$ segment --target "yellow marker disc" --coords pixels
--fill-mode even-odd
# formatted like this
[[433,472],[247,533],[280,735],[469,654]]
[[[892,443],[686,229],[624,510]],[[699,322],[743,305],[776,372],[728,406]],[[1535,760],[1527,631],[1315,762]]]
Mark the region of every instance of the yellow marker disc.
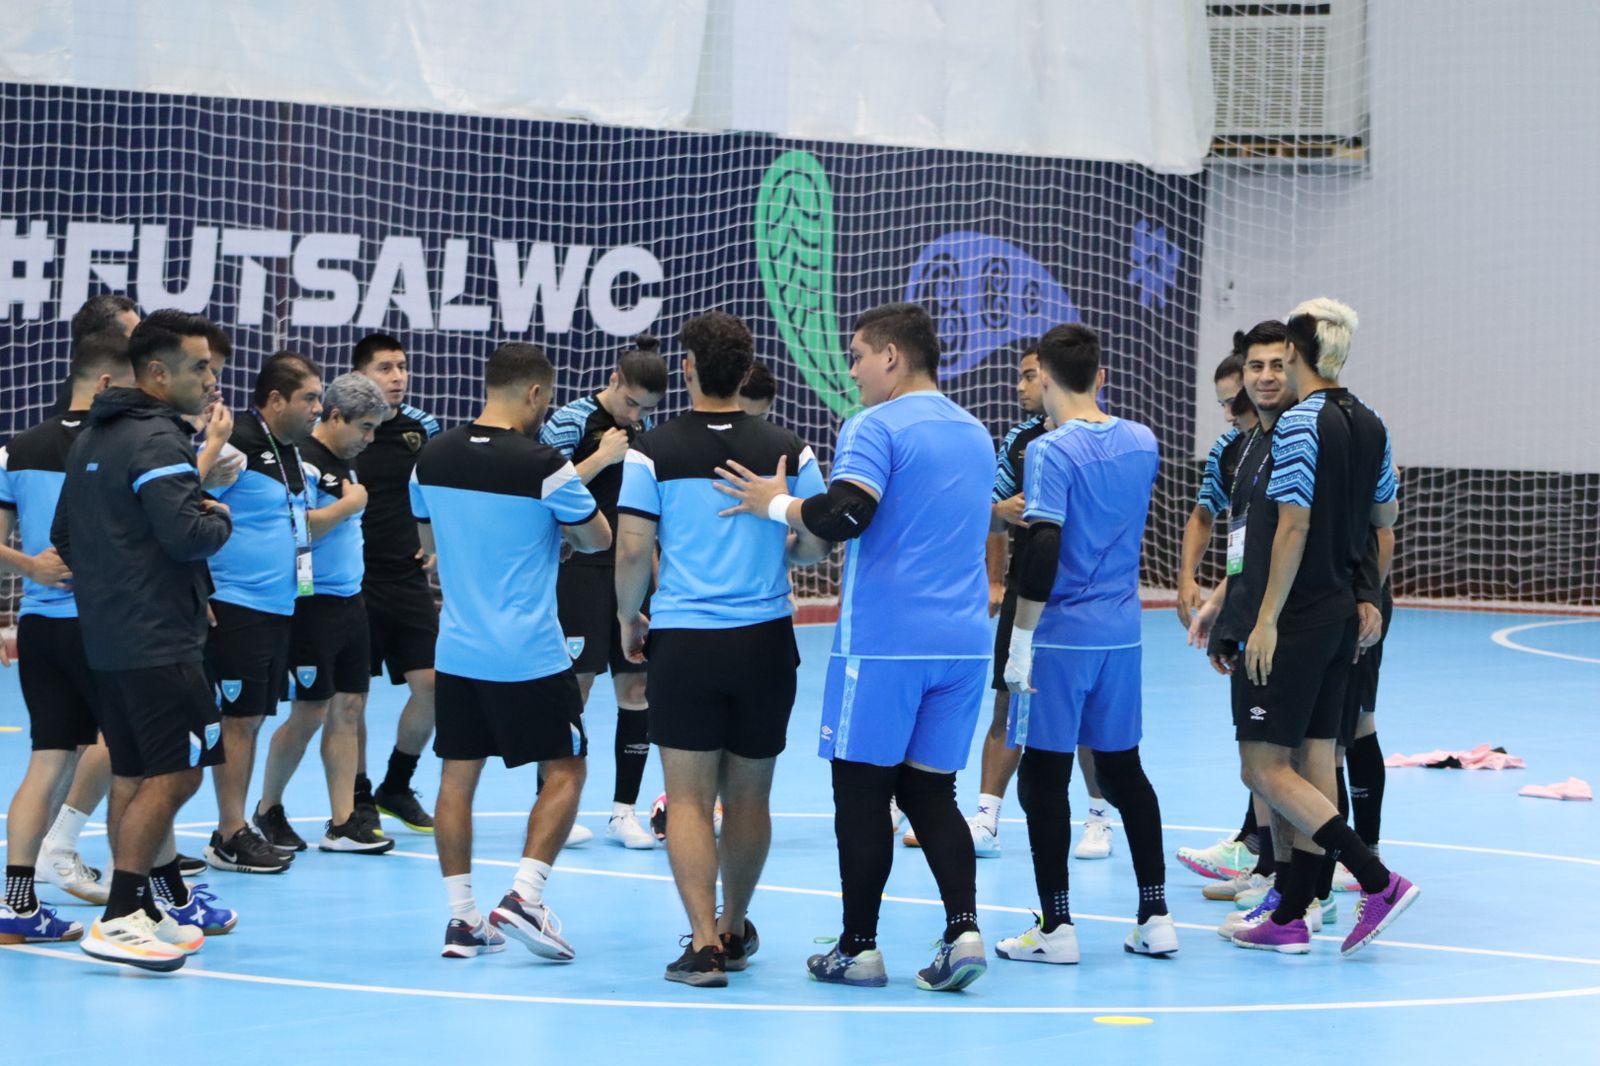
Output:
[[1112,1015],[1097,1016],[1092,1019],[1095,1023],[1110,1025],[1133,1026],[1153,1024],[1153,1019],[1148,1017]]
[[21,732],[23,727],[17,726],[0,726],[0,732]]

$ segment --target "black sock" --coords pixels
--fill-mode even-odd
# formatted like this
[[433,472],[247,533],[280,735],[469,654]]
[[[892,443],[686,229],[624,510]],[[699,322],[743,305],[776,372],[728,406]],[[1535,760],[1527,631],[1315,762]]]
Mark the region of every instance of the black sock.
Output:
[[171,862],[166,865],[152,868],[150,875],[151,888],[155,895],[164,901],[176,907],[186,906],[190,900],[188,887],[184,884],[180,871],[178,861],[175,857]]
[[1270,825],[1258,827],[1257,832],[1259,840],[1259,847],[1256,864],[1252,872],[1257,875],[1268,876],[1275,871],[1275,861],[1273,847],[1273,837]]
[[1260,828],[1256,819],[1253,798],[1249,797],[1247,801],[1247,807],[1246,814],[1239,830],[1235,837],[1237,841],[1249,843],[1249,838],[1257,836]]
[[[1323,861],[1319,866],[1314,888],[1314,899],[1319,900],[1327,898],[1332,890],[1332,884],[1339,855],[1331,850],[1325,852]],[[1347,823],[1350,809],[1350,798],[1346,788],[1343,771],[1336,767],[1337,803],[1341,819]]]
[[976,866],[971,829],[962,813],[956,798],[954,773],[938,773],[917,769],[904,764],[898,767],[895,794],[899,807],[912,825],[924,856],[935,879],[946,914],[945,940],[949,944],[964,932],[976,932]]
[[834,826],[837,840],[843,907],[843,934],[839,941],[841,952],[850,955],[874,946],[882,894],[892,865],[894,834],[887,812],[895,790],[898,769],[836,759],[830,763],[835,810]]
[[1369,850],[1377,848],[1380,838],[1382,806],[1386,782],[1386,770],[1383,753],[1376,733],[1355,740],[1346,753],[1346,770],[1348,775],[1351,812],[1356,833]]
[[1272,920],[1282,926],[1296,919],[1303,919],[1311,903],[1319,868],[1325,856],[1297,849],[1293,850],[1290,868],[1290,876],[1286,880],[1280,876],[1276,885],[1280,898],[1280,904],[1272,915]]
[[379,787],[381,790],[392,793],[409,791],[412,777],[419,763],[419,756],[405,753],[396,747],[391,753],[385,777]]
[[39,906],[34,886],[35,868],[28,866],[7,864],[5,868],[5,903],[15,912],[20,915],[31,915]]
[[614,746],[616,774],[613,802],[633,806],[637,803],[650,748],[648,737],[648,712],[644,709],[619,709]]
[[1053,932],[1063,924],[1070,924],[1068,854],[1070,849],[1071,833],[1069,789],[1074,757],[1073,753],[1058,753],[1028,748],[1020,759],[1017,778],[1017,796],[1025,815],[1041,912],[1041,927],[1045,933]]
[[133,914],[145,908],[149,890],[148,877],[114,868],[103,919],[109,921]]
[[1164,895],[1164,885],[1140,886],[1139,893],[1139,906],[1137,916],[1137,923],[1142,924],[1155,916],[1167,915],[1168,911]]
[[1334,816],[1313,834],[1313,840],[1325,850],[1333,853],[1336,859],[1342,861],[1361,885],[1363,891],[1370,894],[1382,891],[1388,884],[1390,872],[1341,817]]
[[365,772],[361,772],[356,775],[353,793],[355,806],[370,806],[373,802],[371,782]]
[[1143,769],[1137,747],[1115,753],[1095,751],[1096,775],[1103,793],[1120,813],[1140,894],[1140,921],[1145,921],[1149,914],[1165,914],[1164,896],[1156,895],[1160,909],[1152,910],[1146,896],[1164,891],[1165,873],[1164,848],[1158,797]]

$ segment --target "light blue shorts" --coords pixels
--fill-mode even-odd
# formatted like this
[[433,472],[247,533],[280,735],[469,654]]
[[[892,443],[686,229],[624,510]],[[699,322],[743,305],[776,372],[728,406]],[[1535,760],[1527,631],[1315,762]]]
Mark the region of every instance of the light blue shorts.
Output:
[[1027,697],[1012,696],[1008,716],[1007,745],[1070,754],[1079,745],[1098,751],[1125,751],[1138,745],[1142,735],[1142,649],[1137,646],[1106,650],[1077,650],[1037,648],[1033,662],[1032,683],[1036,691]]
[[819,756],[889,767],[908,761],[948,773],[964,768],[972,743],[975,726],[986,696],[990,670],[989,659],[923,660],[862,659],[832,656],[827,674],[819,746]]

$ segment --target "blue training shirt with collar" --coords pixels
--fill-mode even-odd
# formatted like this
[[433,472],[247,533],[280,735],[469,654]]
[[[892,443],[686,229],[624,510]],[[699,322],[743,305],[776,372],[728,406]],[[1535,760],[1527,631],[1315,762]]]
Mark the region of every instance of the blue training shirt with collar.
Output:
[[841,429],[830,480],[847,480],[869,488],[880,499],[874,516],[862,536],[847,542],[833,655],[851,658],[894,659],[982,659],[991,656],[992,634],[987,613],[987,576],[985,555],[995,460],[992,439],[982,423],[939,391],[908,393],[853,415]]
[[1153,433],[1144,425],[1114,417],[1098,423],[1074,419],[1038,439],[1028,448],[1025,520],[1056,523],[1062,528],[1055,580],[1035,631],[1034,647],[1099,650],[1139,646],[1142,610],[1138,588],[1142,539],[1159,464],[1159,449]]
[[[307,534],[304,526],[306,505],[305,479],[297,447],[280,440],[270,440],[259,418],[253,413],[239,416],[222,457],[241,456],[244,464],[234,484],[208,491],[229,506],[234,532],[209,562],[215,589],[212,599],[266,613],[293,616],[297,591],[296,556],[299,540]],[[291,506],[298,512],[291,523]]]
[[[6,447],[0,448],[0,507],[15,512],[21,552],[33,557],[52,547],[51,530],[64,481],[68,451],[87,420],[87,410],[67,410],[17,435]],[[18,617],[33,615],[54,618],[75,618],[79,614],[73,590],[43,586],[25,577]]]

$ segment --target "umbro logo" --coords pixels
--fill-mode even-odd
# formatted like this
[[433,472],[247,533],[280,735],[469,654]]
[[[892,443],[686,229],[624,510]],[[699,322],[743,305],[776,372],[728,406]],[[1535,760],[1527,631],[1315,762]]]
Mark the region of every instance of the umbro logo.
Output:
[[478,437],[474,436],[469,438],[469,442],[475,444],[489,443],[492,438],[484,437]]
[[276,459],[271,451],[265,451],[258,456],[264,465],[275,465]]
[[831,727],[824,724],[821,728],[821,738],[826,739],[831,738],[833,734]]
[[323,474],[323,481],[325,485],[333,486],[338,484],[338,480],[337,476],[331,473]]
[[1249,709],[1250,720],[1259,722],[1265,719],[1267,712],[1264,707],[1256,706]]

